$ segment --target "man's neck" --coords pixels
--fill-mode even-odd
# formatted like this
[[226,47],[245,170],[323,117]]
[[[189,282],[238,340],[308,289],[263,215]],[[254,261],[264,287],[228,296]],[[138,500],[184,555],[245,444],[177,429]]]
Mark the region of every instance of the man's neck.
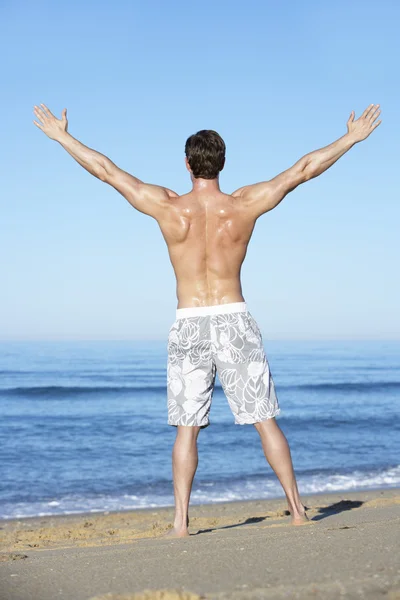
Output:
[[206,193],[204,194],[211,193],[220,192],[219,182],[219,178],[211,179],[195,178],[192,176],[193,191],[199,193]]

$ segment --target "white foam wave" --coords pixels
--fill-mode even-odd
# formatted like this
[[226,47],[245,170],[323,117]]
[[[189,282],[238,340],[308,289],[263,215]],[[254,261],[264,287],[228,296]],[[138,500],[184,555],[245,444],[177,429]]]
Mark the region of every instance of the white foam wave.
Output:
[[[106,512],[145,508],[154,508],[173,505],[173,492],[149,495],[140,495],[139,490],[137,494],[125,494],[120,496],[102,495],[91,497],[70,494],[63,497],[42,502],[8,503],[0,507],[0,518],[5,519],[62,514],[74,514],[86,512]],[[366,471],[356,470],[350,473],[328,473],[304,474],[298,477],[299,487],[303,495],[329,492],[350,491],[400,487],[400,464],[398,466],[380,470]],[[274,478],[257,478],[233,482],[209,482],[197,485],[194,489],[192,495],[192,503],[197,504],[273,498],[284,496],[278,481]]]

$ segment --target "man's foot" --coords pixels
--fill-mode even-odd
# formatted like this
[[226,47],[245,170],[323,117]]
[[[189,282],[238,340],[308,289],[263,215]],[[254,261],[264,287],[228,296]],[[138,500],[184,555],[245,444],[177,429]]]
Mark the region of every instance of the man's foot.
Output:
[[304,515],[300,515],[292,516],[291,523],[291,525],[296,525],[294,526],[303,525],[310,522],[310,521],[305,513]]
[[188,530],[189,524],[189,517],[188,517],[182,521],[180,518],[174,520],[174,525],[165,535],[165,537],[179,538],[183,537],[187,537],[190,535]]
[[310,522],[307,516],[305,507],[303,505],[300,510],[292,511],[290,509],[291,517],[291,524],[296,526],[303,525]]
[[189,532],[187,528],[182,529],[178,529],[174,527],[168,531],[165,535],[165,537],[177,538],[188,537],[190,536]]

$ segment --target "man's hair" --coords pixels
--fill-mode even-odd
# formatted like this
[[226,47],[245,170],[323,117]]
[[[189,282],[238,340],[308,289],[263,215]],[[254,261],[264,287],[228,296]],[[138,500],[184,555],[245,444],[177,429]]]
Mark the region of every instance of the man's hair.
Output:
[[201,130],[187,138],[185,146],[185,152],[194,178],[215,179],[224,166],[226,146],[222,138],[216,131],[210,130]]

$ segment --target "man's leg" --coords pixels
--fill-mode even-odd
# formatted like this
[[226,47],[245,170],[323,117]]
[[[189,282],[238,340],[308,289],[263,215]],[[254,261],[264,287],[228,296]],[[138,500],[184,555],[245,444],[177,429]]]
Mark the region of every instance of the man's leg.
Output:
[[261,438],[263,448],[266,459],[277,476],[283,488],[287,498],[289,510],[292,516],[292,524],[297,525],[301,524],[308,520],[304,507],[300,499],[293,467],[289,445],[274,417],[254,424]]
[[188,528],[189,523],[188,512],[189,503],[193,480],[198,463],[197,438],[200,430],[200,426],[180,426],[177,427],[177,434],[173,449],[172,458],[175,504],[175,511],[174,528],[170,531],[168,535],[179,537],[184,537],[189,535]]

